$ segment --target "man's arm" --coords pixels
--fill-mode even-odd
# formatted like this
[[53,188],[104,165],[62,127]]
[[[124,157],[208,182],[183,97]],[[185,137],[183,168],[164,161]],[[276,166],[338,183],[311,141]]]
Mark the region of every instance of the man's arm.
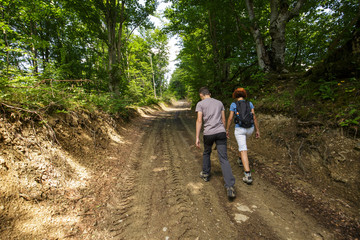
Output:
[[200,148],[200,133],[202,125],[202,112],[197,112],[196,128],[196,147]]
[[222,118],[222,122],[225,129],[226,127],[226,121],[225,112],[223,109],[221,113]]

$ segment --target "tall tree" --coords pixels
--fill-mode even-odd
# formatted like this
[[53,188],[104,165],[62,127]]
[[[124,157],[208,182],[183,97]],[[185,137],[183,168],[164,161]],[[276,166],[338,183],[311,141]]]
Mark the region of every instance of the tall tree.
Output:
[[165,74],[167,71],[167,66],[169,62],[168,59],[168,53],[169,51],[167,46],[168,42],[168,38],[167,38],[166,34],[159,29],[156,29],[152,31],[147,31],[144,37],[149,43],[151,48],[150,57],[150,63],[152,70],[153,77],[154,91],[155,96],[157,95],[156,93],[158,92],[161,98],[165,85]]
[[[128,66],[126,73],[127,80],[130,86],[127,91],[133,100],[141,102],[145,101],[147,99],[154,99],[161,95],[164,87],[164,80],[168,61],[167,36],[157,28],[153,31],[141,29],[140,35],[136,35],[130,38],[130,41],[127,42],[126,57]],[[154,98],[150,97],[154,95]]]
[[245,0],[250,22],[251,22],[251,31],[255,41],[259,65],[263,69],[266,71],[273,71],[280,72],[284,70],[286,41],[285,34],[286,29],[286,25],[290,20],[299,15],[301,7],[304,5],[305,0],[298,0],[292,3],[292,7],[291,9],[288,0],[270,0],[270,22],[269,31],[271,39],[271,45],[269,50],[267,50],[260,30],[257,21],[255,17],[254,6],[253,0]]
[[203,84],[214,88],[220,95],[227,91],[220,86],[226,84],[232,79],[236,78],[238,70],[245,64],[239,62],[238,57],[241,56],[244,62],[249,61],[249,55],[245,53],[250,50],[245,48],[246,44],[240,44],[239,40],[249,37],[240,30],[243,26],[240,18],[241,13],[234,11],[234,3],[232,0],[212,1],[172,1],[173,5],[172,9],[168,9],[166,13],[171,22],[169,29],[178,33],[182,39],[184,46],[181,56],[186,57],[186,63],[192,65],[188,69],[193,71],[194,77],[198,79],[199,84]]
[[124,78],[123,70],[121,66],[123,59],[122,53],[123,51],[124,42],[127,38],[127,35],[124,39],[124,35],[130,27],[130,35],[133,31],[133,30],[141,25],[146,26],[148,20],[148,16],[155,11],[157,2],[153,0],[146,0],[143,6],[139,1],[133,0],[79,0],[70,0],[66,1],[68,8],[75,8],[78,12],[84,23],[89,25],[89,27],[99,32],[99,37],[104,41],[107,46],[108,60],[109,84],[109,89],[117,95],[119,95],[121,91],[121,84]]

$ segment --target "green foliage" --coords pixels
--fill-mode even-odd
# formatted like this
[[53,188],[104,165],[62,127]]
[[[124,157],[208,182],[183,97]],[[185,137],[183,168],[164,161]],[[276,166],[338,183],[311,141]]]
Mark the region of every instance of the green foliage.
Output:
[[249,78],[248,82],[248,86],[246,88],[247,90],[252,91],[256,91],[264,87],[265,85],[269,80],[266,73],[262,71],[257,71],[253,73],[252,73]]
[[338,124],[343,127],[353,126],[351,125],[359,126],[360,118],[360,110],[359,112],[358,104],[351,104],[347,107],[342,109],[343,110],[336,115],[336,119],[338,120]]
[[93,90],[89,92],[84,90],[84,85],[89,83],[68,83],[52,81],[54,82],[43,82],[31,77],[21,77],[9,82],[12,87],[5,87],[1,88],[0,101],[23,109],[50,114],[52,113],[67,112],[72,110],[85,109],[92,111],[98,109],[115,114],[124,112],[129,103],[120,98],[114,97],[110,92],[101,92]]
[[[115,97],[114,95],[106,92],[104,92],[100,93],[95,91],[90,94],[89,95],[87,105],[82,107],[86,107],[90,110],[98,109],[114,114],[121,114],[126,113],[126,109],[128,105],[129,107],[129,102],[123,99]],[[94,108],[89,108],[89,106],[91,106]]]
[[176,99],[184,99],[188,97],[188,90],[189,88],[183,80],[183,79],[187,77],[184,75],[185,71],[179,68],[177,68],[174,72],[171,78],[170,83],[168,88],[168,92],[173,95],[174,95]]
[[[216,1],[174,0],[165,13],[170,22],[164,30],[180,36],[182,48],[178,57],[178,68],[173,74],[168,87],[165,78],[168,61],[168,38],[162,29],[152,29],[148,17],[155,9],[158,1],[146,0],[143,4],[134,0],[117,1],[75,0],[44,1],[36,0],[31,1],[19,0],[15,1],[3,0],[0,5],[0,100],[23,108],[46,112],[64,112],[79,108],[98,109],[113,113],[126,113],[127,106],[155,104],[163,98],[189,98],[195,102],[199,100],[198,89],[203,86],[208,86],[214,97],[229,103],[234,87],[246,87],[251,100],[276,111],[303,111],[305,116],[310,116],[309,112],[316,111],[316,116],[321,114],[343,126],[357,125],[359,113],[359,80],[354,78],[340,80],[329,74],[316,80],[302,79],[295,83],[289,78],[279,79],[259,71],[255,40],[251,30],[254,26],[250,20],[245,1],[220,0]],[[286,22],[286,52],[285,63],[288,70],[303,71],[318,63],[353,36],[359,3],[355,0],[343,1],[311,1],[306,2],[297,20]],[[267,53],[271,53],[272,42],[270,17],[272,10],[268,1],[256,1],[255,6],[255,20],[261,33]],[[288,9],[293,9],[297,1],[290,0]],[[133,34],[136,27],[140,35]],[[318,105],[311,107],[315,101]],[[92,81],[81,81],[88,78]]]
[[[142,4],[133,0],[104,2],[91,0],[87,1],[42,1],[38,0],[30,1],[4,1],[0,4],[0,13],[2,17],[0,21],[0,101],[22,108],[46,113],[70,111],[76,109],[85,109],[92,110],[99,109],[112,113],[125,113],[128,106],[154,104],[161,100],[161,95],[166,89],[164,78],[168,62],[167,35],[159,29],[146,30],[153,26],[147,17],[156,9],[157,1],[147,0]],[[133,36],[133,30],[141,24],[141,36]],[[114,39],[108,37],[115,32]],[[124,3],[124,13],[120,3]]]
[[357,109],[360,109],[360,97],[359,93],[360,85],[359,81],[355,78],[351,78],[347,79],[334,79],[326,81],[324,79],[320,79],[317,81],[311,81],[308,79],[299,79],[297,87],[295,91],[295,95],[297,102],[297,106],[299,118],[304,119],[317,119],[325,123],[345,127],[358,126],[360,113]]
[[321,99],[325,100],[329,100],[334,101],[337,96],[336,91],[337,82],[335,81],[324,81],[322,78],[319,82],[319,86],[318,91],[317,90],[314,94],[315,96],[319,95]]
[[[240,25],[236,18],[239,17],[240,21],[244,19],[242,10],[234,7],[241,3],[228,1],[170,1],[173,3],[172,8],[167,9],[166,16],[170,21],[168,29],[180,35],[183,47],[178,57],[180,61],[181,77],[177,75],[173,75],[174,78],[173,83],[179,86],[178,82],[183,80],[183,85],[187,90],[187,96],[194,101],[198,101],[198,89],[206,85],[211,91],[213,96],[221,99],[229,95],[232,91],[236,84],[229,83],[231,77],[238,78],[233,75],[240,71],[242,67],[246,66],[253,61],[251,54],[248,53],[255,50],[251,43],[251,35],[247,32],[239,31]],[[184,91],[180,87],[179,90]]]
[[[180,35],[183,47],[178,58],[180,62],[179,67],[182,71],[182,79],[183,85],[187,86],[190,98],[194,101],[198,101],[197,90],[202,86],[207,86],[213,90],[213,94],[222,98],[226,98],[234,87],[246,85],[247,90],[255,90],[261,88],[268,81],[262,77],[263,73],[252,67],[257,63],[256,46],[251,30],[252,26],[249,20],[249,14],[244,1],[181,1],[172,1],[172,7],[166,10],[166,16],[170,22],[167,29]],[[286,45],[285,66],[288,70],[297,71],[303,71],[309,68],[326,57],[328,49],[333,45],[337,46],[349,39],[350,33],[356,29],[354,21],[357,17],[357,12],[350,9],[359,9],[359,2],[355,0],[347,1],[327,1],[306,1],[295,20],[286,23]],[[269,1],[253,1],[255,6],[255,20],[265,44],[266,51],[269,55],[270,60],[275,57],[272,47],[271,24],[271,13],[276,9],[271,9]],[[320,84],[313,84],[309,83],[309,87],[315,86],[316,92],[310,89],[311,94],[316,94],[310,98],[320,97],[323,101],[335,101],[337,96],[336,85],[331,81]],[[298,1],[288,1],[289,11],[295,7]],[[174,76],[174,82],[179,82],[178,76]],[[299,88],[297,94],[302,94]],[[250,75],[246,69],[250,69]],[[308,96],[304,91],[304,95]]]

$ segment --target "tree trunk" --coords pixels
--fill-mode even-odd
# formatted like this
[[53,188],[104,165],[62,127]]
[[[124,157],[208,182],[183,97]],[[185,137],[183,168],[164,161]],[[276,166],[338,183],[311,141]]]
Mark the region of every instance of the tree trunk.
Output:
[[255,19],[253,0],[246,0],[246,4],[249,16],[249,20],[252,22],[251,28],[251,32],[255,40],[258,59],[259,64],[260,68],[266,71],[273,71],[280,72],[285,70],[284,65],[285,59],[285,55],[286,43],[285,36],[286,24],[293,18],[299,14],[300,8],[304,5],[305,0],[299,0],[295,3],[294,7],[290,12],[289,6],[286,0],[271,0],[270,3],[271,14],[270,19],[270,27],[269,31],[271,39],[271,48],[267,51],[257,23]]
[[280,18],[278,21],[274,21],[270,26],[270,34],[272,42],[271,43],[271,51],[270,55],[271,63],[271,70],[273,70],[277,72],[281,72],[284,68],[285,56],[285,46],[286,48],[285,32],[286,22]]
[[269,56],[266,50],[264,42],[257,23],[255,20],[255,18],[253,0],[245,0],[249,16],[249,21],[250,19],[251,25],[250,30],[252,34],[255,41],[259,67],[265,71],[267,72],[270,71],[270,61]]
[[[32,44],[31,50],[33,55],[32,58],[33,71],[36,75],[38,72],[38,61],[37,63],[38,56],[38,52],[35,46],[34,42]],[[35,24],[32,20],[30,23],[31,31],[31,36],[37,35],[36,34],[36,22]],[[33,41],[34,41],[35,37],[32,37]]]
[[118,32],[117,49],[118,59],[118,63],[121,63],[122,57],[121,49],[122,47],[122,36],[124,19],[124,13],[125,5],[124,1],[121,1],[121,7],[120,18],[120,22]]
[[43,67],[43,71],[45,71],[49,62],[50,55],[50,51],[49,47],[46,47],[43,53],[43,62],[42,60]]
[[216,29],[216,25],[213,20],[214,18],[215,20],[215,16],[213,16],[213,13],[210,9],[208,13],[209,18],[209,22],[210,38],[212,41],[212,48],[214,56],[213,59],[215,67],[214,70],[214,80],[217,81],[220,79],[219,74],[221,72],[220,63],[220,59],[218,45]]
[[116,2],[115,0],[107,0],[106,3],[106,19],[108,35],[108,42],[109,70],[109,89],[117,95],[119,95],[119,84],[117,70],[118,70],[118,66],[116,50],[116,10],[115,6]]
[[270,60],[271,58],[271,68],[273,71],[280,72],[284,69],[286,40],[285,39],[285,30],[288,17],[289,13],[288,8],[289,7],[286,1],[280,0],[271,0],[270,3],[271,14],[270,19],[270,28],[269,32],[272,40],[271,45]]
[[[7,36],[7,32],[4,27],[3,29],[4,39],[4,40],[7,52],[6,55],[6,74],[8,77],[10,63],[9,62],[9,52],[11,51],[8,51],[9,46]],[[1,11],[2,15],[2,19],[5,19],[5,16],[4,11]]]
[[286,24],[293,18],[299,14],[300,9],[304,3],[305,0],[298,0],[295,5],[292,11],[289,10],[289,5],[286,0],[271,0],[270,3],[271,14],[270,19],[270,28],[269,32],[271,37],[271,51],[270,55],[271,65],[271,70],[278,72],[281,72],[285,70],[285,65],[284,67],[285,59],[285,55],[286,43],[285,36]]
[[230,63],[227,61],[225,60],[228,59],[231,55],[231,47],[229,46],[225,46],[224,58],[223,65],[223,69],[222,73],[223,77],[222,78],[222,82],[228,82],[228,81],[230,77]]
[[157,98],[156,92],[155,77],[154,70],[152,62],[152,56],[150,52],[150,63],[152,71],[153,89],[154,87],[154,97]]
[[[295,68],[296,64],[298,60],[298,56],[300,55],[301,48],[301,44],[298,40],[296,43],[296,52],[293,60],[292,63],[291,67],[294,68]],[[297,33],[295,34],[296,38],[297,38],[299,34]],[[301,65],[301,60],[300,63]]]
[[239,40],[240,48],[243,49],[244,49],[243,42],[244,44],[243,39],[240,33],[242,33],[241,32],[240,28],[246,32],[250,31],[249,30],[244,24],[242,24],[238,15],[235,10],[236,8],[235,4],[233,0],[230,0],[230,5],[233,10],[236,21],[236,25],[237,36]]

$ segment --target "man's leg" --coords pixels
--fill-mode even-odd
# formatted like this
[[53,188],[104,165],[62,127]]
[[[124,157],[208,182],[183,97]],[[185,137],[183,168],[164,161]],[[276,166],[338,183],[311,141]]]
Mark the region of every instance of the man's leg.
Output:
[[214,142],[212,135],[204,135],[203,138],[204,145],[203,160],[203,165],[202,170],[204,174],[210,174],[211,168],[211,163],[210,158],[212,150],[212,146]]
[[233,187],[235,183],[235,179],[232,172],[230,164],[228,160],[227,153],[227,140],[226,133],[220,133],[218,134],[217,135],[217,141],[216,139],[217,150],[220,162],[223,175],[226,187]]

